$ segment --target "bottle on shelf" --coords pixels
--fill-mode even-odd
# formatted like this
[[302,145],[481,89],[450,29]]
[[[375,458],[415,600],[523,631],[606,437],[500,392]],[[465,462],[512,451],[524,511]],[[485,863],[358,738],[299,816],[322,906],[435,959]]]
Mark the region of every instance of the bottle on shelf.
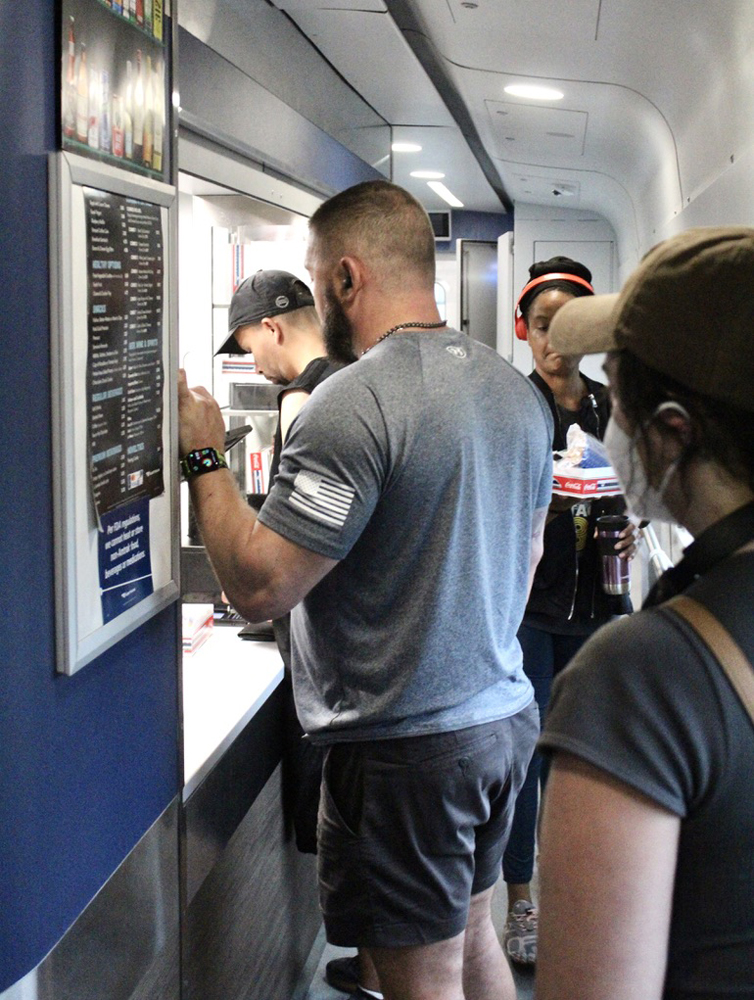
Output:
[[99,123],[101,100],[100,79],[100,75],[97,69],[90,67],[89,72],[88,117],[88,143],[89,147],[95,150],[99,148]]
[[144,26],[144,0],[136,0],[135,7],[135,15],[136,23],[140,26]]
[[144,26],[146,31],[152,33],[153,29],[153,5],[152,0],[144,0]]
[[109,74],[108,70],[103,69],[101,73],[101,107],[99,119],[99,148],[106,153],[110,153],[112,149],[111,97],[110,92]]
[[151,168],[153,156],[154,121],[153,86],[151,56],[146,54],[144,97],[143,145],[143,154],[142,161],[145,167]]
[[123,157],[125,152],[123,112],[123,97],[114,94],[112,97],[112,151],[113,155],[119,158]]
[[156,61],[154,72],[153,91],[154,123],[154,133],[152,167],[158,173],[162,172],[165,103],[164,86],[164,66],[160,61]]
[[163,0],[152,0],[152,29],[153,35],[158,41],[162,41],[163,35]]
[[77,93],[76,61],[75,48],[74,17],[70,15],[67,36],[67,58],[65,91],[63,109],[63,127],[64,135],[70,138],[74,137],[76,133]]
[[128,60],[126,66],[126,86],[123,111],[124,153],[125,158],[129,160],[133,160],[133,95],[132,62]]
[[78,68],[77,87],[76,124],[76,139],[83,144],[88,142],[88,97],[89,89],[86,45],[82,42]]
[[144,86],[142,66],[142,54],[139,48],[136,53],[136,80],[133,93],[133,158],[134,162],[141,164],[143,160],[144,107]]

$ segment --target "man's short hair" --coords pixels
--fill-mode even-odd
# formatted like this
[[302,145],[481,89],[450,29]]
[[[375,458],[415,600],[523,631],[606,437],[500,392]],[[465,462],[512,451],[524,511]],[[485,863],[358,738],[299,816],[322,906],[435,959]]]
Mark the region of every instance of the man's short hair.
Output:
[[435,248],[434,235],[428,215],[419,202],[406,190],[387,181],[378,180],[360,183],[334,196],[318,208],[310,219],[309,227],[314,238],[319,241],[319,250],[326,259],[331,261],[347,255],[359,256],[388,283],[400,281],[408,270],[420,280],[433,284],[435,277]]

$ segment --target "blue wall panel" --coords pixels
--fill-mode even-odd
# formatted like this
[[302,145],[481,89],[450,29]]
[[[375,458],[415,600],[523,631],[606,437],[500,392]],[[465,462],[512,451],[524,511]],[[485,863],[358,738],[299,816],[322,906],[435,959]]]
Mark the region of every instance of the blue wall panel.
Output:
[[29,4],[0,0],[0,275],[0,397],[2,401],[2,474],[0,478],[0,581],[2,587],[0,701],[0,993],[37,965],[178,791],[177,740],[177,605],[168,608],[71,679],[55,674],[53,573],[47,155],[56,145],[57,73],[56,4],[51,0]]
[[451,241],[437,241],[436,248],[438,253],[456,252],[455,241],[460,238],[483,241],[496,241],[498,237],[506,232],[513,230],[514,226],[513,214],[502,214],[460,210],[453,210],[451,214]]

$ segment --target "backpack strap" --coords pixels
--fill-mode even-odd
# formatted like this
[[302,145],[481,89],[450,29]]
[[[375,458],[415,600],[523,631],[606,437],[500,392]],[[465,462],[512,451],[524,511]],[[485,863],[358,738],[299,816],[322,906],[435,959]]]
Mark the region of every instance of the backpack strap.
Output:
[[686,620],[699,636],[720,664],[726,674],[731,685],[739,697],[754,724],[754,669],[736,641],[718,619],[703,605],[692,598],[679,594],[664,605]]

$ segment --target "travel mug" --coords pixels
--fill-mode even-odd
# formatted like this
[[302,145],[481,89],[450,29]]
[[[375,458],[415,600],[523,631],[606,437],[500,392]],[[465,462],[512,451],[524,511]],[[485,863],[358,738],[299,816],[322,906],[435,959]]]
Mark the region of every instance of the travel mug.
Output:
[[629,564],[627,559],[620,558],[614,547],[619,535],[629,525],[629,518],[625,515],[610,515],[597,517],[597,541],[599,548],[601,563],[603,589],[609,595],[621,595],[628,594],[630,587]]

